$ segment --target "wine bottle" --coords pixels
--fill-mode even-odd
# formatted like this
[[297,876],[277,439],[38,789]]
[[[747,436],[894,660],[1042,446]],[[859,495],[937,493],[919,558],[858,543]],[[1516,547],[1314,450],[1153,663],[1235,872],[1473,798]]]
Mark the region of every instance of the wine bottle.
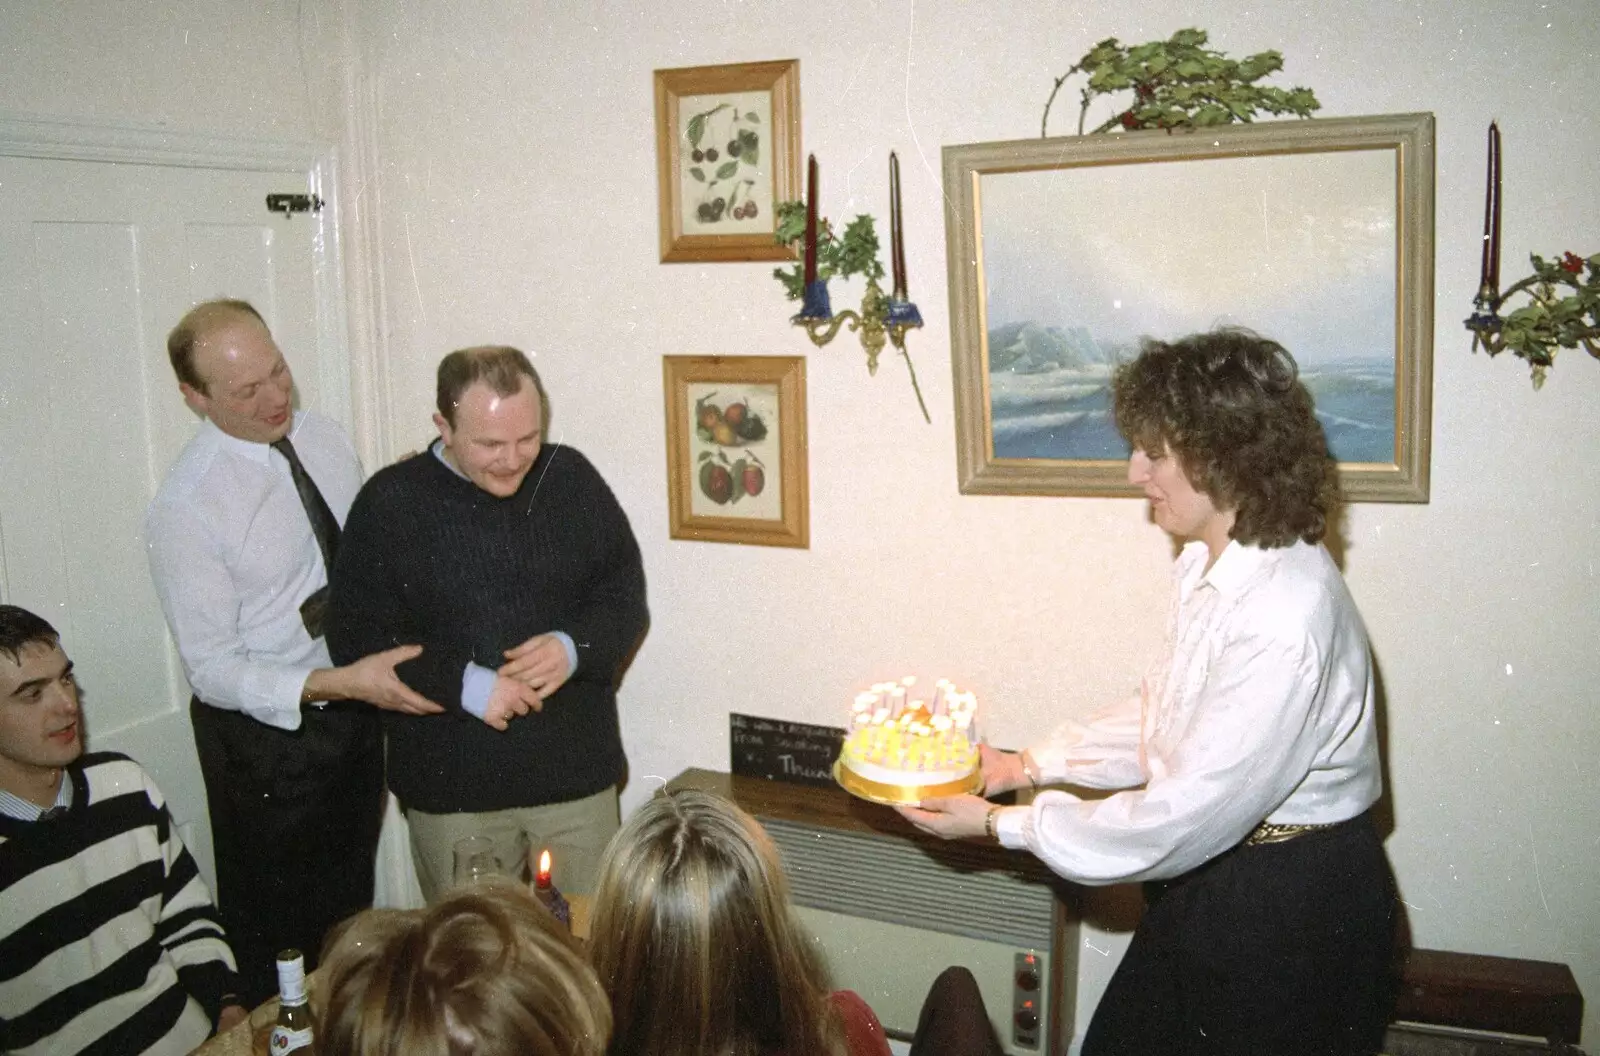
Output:
[[278,953],[276,964],[280,990],[278,1016],[271,1033],[268,1052],[275,1056],[298,1052],[306,1056],[315,1055],[314,1024],[306,993],[304,959],[299,950],[288,949]]

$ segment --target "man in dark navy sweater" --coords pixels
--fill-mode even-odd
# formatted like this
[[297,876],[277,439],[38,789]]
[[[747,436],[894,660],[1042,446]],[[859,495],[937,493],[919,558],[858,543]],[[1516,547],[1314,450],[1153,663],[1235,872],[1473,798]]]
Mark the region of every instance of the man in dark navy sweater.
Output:
[[519,870],[529,850],[551,849],[557,885],[580,893],[592,890],[600,853],[619,824],[616,789],[625,767],[617,720],[616,689],[623,670],[642,638],[648,621],[641,556],[626,516],[594,466],[570,446],[542,444],[548,401],[532,365],[516,348],[480,347],[451,353],[438,368],[438,439],[429,450],[378,472],[361,490],[347,520],[333,577],[327,638],[335,663],[374,652],[374,643],[420,643],[423,653],[395,670],[409,686],[448,709],[438,716],[386,715],[389,785],[407,811],[419,881],[429,900],[451,883],[453,845],[467,835],[490,836],[505,867]]

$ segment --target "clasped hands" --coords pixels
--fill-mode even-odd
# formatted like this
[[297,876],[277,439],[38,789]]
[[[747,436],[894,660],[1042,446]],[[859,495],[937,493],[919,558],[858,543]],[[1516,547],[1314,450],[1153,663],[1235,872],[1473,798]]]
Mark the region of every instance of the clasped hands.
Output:
[[[897,812],[920,830],[945,839],[985,836],[987,815],[994,805],[975,794],[926,798],[916,806],[896,807]],[[984,778],[984,797],[1030,786],[1031,782],[1024,768],[1022,753],[1003,752],[984,744],[979,746],[981,771]]]
[[542,710],[543,700],[564,685],[572,672],[564,643],[553,634],[546,633],[535,636],[505,652],[507,662],[500,667],[488,700],[484,722],[501,732],[507,728],[511,719]]

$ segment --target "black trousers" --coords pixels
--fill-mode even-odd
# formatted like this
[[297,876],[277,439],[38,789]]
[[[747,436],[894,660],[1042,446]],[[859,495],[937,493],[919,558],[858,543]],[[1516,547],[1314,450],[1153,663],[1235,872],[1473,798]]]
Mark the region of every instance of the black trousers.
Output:
[[325,935],[333,925],[372,904],[376,847],[382,820],[383,770],[381,727],[377,715],[365,704],[334,702],[323,708],[304,707],[301,729],[290,732],[266,725],[237,712],[214,708],[194,698],[190,715],[208,799],[216,866],[218,907],[239,967],[247,1008],[277,993],[275,954],[286,947],[303,951],[308,971],[315,966]]
[[1147,910],[1089,1025],[1082,1056],[1368,1056],[1379,1051],[1394,998],[1392,963],[1395,908],[1392,874],[1369,818],[1365,816],[1281,843],[1237,847],[1177,880],[1146,885]]

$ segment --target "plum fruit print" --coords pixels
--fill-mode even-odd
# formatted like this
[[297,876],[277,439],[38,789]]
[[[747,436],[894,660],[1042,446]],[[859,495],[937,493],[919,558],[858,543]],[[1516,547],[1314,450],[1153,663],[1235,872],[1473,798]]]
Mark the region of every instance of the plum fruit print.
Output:
[[687,174],[699,191],[694,213],[702,224],[717,224],[725,220],[741,220],[758,216],[760,207],[751,195],[760,177],[760,117],[754,110],[743,110],[731,102],[722,102],[691,117],[686,129],[689,151],[681,156]]

